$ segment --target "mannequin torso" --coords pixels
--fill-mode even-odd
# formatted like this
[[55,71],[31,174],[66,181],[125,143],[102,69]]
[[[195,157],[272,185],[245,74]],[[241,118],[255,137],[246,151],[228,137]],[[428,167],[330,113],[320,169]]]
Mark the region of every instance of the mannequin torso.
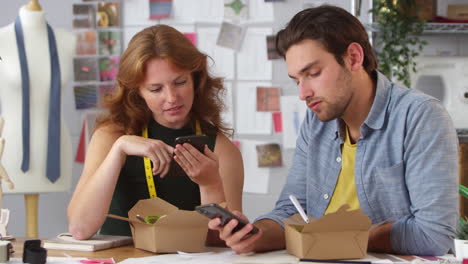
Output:
[[[45,176],[47,155],[47,136],[48,126],[51,66],[45,16],[44,11],[30,11],[23,7],[19,10],[24,36],[25,50],[28,62],[30,86],[30,169],[26,172],[21,171],[22,151],[22,112],[21,108],[22,102],[21,73],[15,34],[14,23],[0,29],[0,48],[2,60],[0,64],[0,78],[3,82],[0,88],[0,111],[5,120],[4,135],[6,142],[2,163],[15,184],[15,193],[33,193],[67,191],[71,185],[72,161],[72,148],[68,130],[65,125],[63,115],[61,125],[61,168],[60,177],[55,183],[51,183]],[[58,52],[61,72],[62,91],[71,78],[71,70],[76,42],[74,35],[65,31],[54,29]]]

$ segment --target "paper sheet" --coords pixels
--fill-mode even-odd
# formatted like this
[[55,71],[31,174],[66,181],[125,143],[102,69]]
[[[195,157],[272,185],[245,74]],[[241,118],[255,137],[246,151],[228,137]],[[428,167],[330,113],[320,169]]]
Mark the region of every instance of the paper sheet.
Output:
[[259,167],[265,168],[270,167],[279,167],[283,166],[282,157],[282,153],[280,145],[276,143],[268,143],[266,144],[256,145],[257,154],[258,166]]
[[268,193],[270,168],[259,168],[256,147],[258,145],[262,145],[268,143],[263,141],[245,140],[240,140],[240,149],[242,154],[244,169],[244,192],[265,194]]
[[242,47],[245,35],[246,30],[244,26],[233,23],[223,22],[220,29],[218,37],[216,43],[219,46],[232,49],[237,51],[238,50]]
[[93,108],[97,108],[97,90],[96,92],[97,86],[95,85],[77,85],[79,86],[74,86],[73,91],[74,89],[75,106],[77,110]]
[[[181,263],[190,264],[217,264],[221,263],[230,264],[254,264],[258,263],[267,264],[295,264],[299,263],[299,258],[289,254],[284,250],[273,251],[264,253],[248,254],[237,254],[232,251],[233,250],[216,248],[214,251],[198,253],[165,254],[139,258],[129,258],[119,263],[124,264],[177,264]],[[372,263],[381,264],[387,263],[388,264],[408,264],[415,263],[398,257],[397,255],[371,253],[360,259],[353,259],[353,261],[371,261]],[[407,257],[413,257],[418,260],[416,263],[424,264],[435,264],[445,262],[449,264],[456,264],[457,262],[452,254],[447,254],[447,255],[436,257],[428,257],[406,256]],[[63,263],[74,263],[72,262],[60,262]],[[15,263],[22,263],[20,262],[12,262]],[[47,262],[49,264],[49,257]]]
[[119,263],[122,264],[183,264],[209,264],[228,263],[232,263],[237,256],[232,250],[227,249],[219,252],[188,253],[180,254],[165,254],[147,257],[139,258],[129,258]]
[[171,24],[179,22],[221,22],[223,17],[223,1],[219,0],[196,0],[196,5],[193,4],[194,0],[173,0],[173,11],[172,18],[168,20],[161,20],[165,22],[163,23]]
[[267,112],[256,112],[256,86],[271,86],[271,83],[249,82],[237,82],[236,97],[236,130],[238,134],[262,134],[267,135],[271,134],[272,130],[272,117],[271,113]]
[[[221,22],[223,17],[223,2],[219,0],[198,0],[196,5],[193,4],[193,0],[173,0],[171,17],[167,19],[160,19],[166,24],[184,23],[203,22]],[[152,25],[157,21],[149,19],[150,15],[150,8],[148,0],[123,0],[124,8],[124,26],[148,26]]]
[[[179,23],[206,22],[219,22],[223,21],[224,13],[224,1],[218,0],[196,0],[198,5],[193,5],[193,0],[173,0],[173,4],[171,18],[161,20],[168,24]],[[148,0],[124,0],[124,25],[151,25],[152,20],[149,19],[149,7]],[[243,21],[252,22],[273,22],[274,19],[273,4],[264,2],[264,0],[249,0],[248,17],[243,19]]]
[[303,0],[303,8],[305,8],[316,7],[324,4],[336,6],[340,7],[346,10],[351,13],[353,13],[353,10],[351,10],[352,2],[353,0]]
[[257,87],[257,111],[262,112],[276,112],[280,111],[280,99],[281,89],[278,87]]
[[177,24],[179,25],[169,25],[182,33],[194,33],[195,31],[195,25],[183,25]]
[[120,31],[110,30],[102,30],[104,31],[99,31],[98,36],[98,54],[104,56],[120,56],[122,51],[121,33]]
[[296,144],[296,139],[298,135],[299,130],[306,113],[307,107],[304,101],[299,100],[298,96],[281,96],[280,100],[281,104],[282,121],[283,131],[283,148],[295,148]]
[[[83,264],[79,262],[81,261],[79,260],[84,260],[88,258],[65,257],[47,257],[47,259],[46,263],[49,264],[76,264]],[[17,264],[15,263],[21,264],[19,263],[23,264],[22,258],[9,258],[11,259],[7,262],[10,264]]]
[[96,43],[97,35],[96,31],[81,31],[79,32],[75,32],[77,39],[76,46],[77,44],[76,51],[76,55],[95,55],[97,54],[97,50]]
[[209,55],[212,59],[208,59],[208,64],[210,67],[210,72],[215,75],[221,77],[231,80],[234,78],[234,51],[230,49],[222,47],[216,45],[216,41],[218,37],[219,29],[218,27],[199,27],[197,30],[198,38],[198,42],[197,46],[199,50]]
[[149,4],[149,0],[126,0],[122,1],[123,15],[123,27],[130,26],[141,26],[150,25],[155,23],[158,21],[151,20],[149,19],[150,15]]
[[253,264],[257,263],[268,264],[294,264],[299,262],[299,259],[296,257],[287,253],[286,250],[277,250],[279,251],[274,251],[263,253],[259,253],[248,255],[241,255],[235,259],[233,263],[238,264]]
[[97,3],[96,22],[96,27],[99,29],[107,28],[112,27],[120,27],[121,25],[121,18],[120,3],[118,2],[104,2],[102,1]]
[[283,131],[282,124],[282,119],[281,112],[275,112],[273,113],[272,114],[273,122],[274,132],[278,133]]
[[172,1],[170,0],[149,0],[149,4],[150,14],[149,18],[152,20],[156,20],[165,18],[169,18],[172,12]]
[[224,0],[224,18],[227,19],[238,20],[243,19],[247,19],[249,15],[249,0]]
[[126,49],[132,37],[137,33],[145,28],[145,26],[132,26],[130,27],[124,27],[123,32],[123,49]]
[[[168,24],[179,23],[206,22],[219,22],[223,21],[224,11],[224,1],[218,0],[196,0],[197,4],[193,6],[193,0],[173,0],[173,2],[171,18],[161,20]],[[150,13],[148,0],[126,0],[121,2],[123,3],[123,26],[145,25],[148,26],[154,24],[155,21],[149,19]],[[249,22],[273,22],[274,16],[272,3],[266,3],[262,0],[250,0],[248,10],[248,18],[244,18]]]
[[197,34],[192,32],[183,32],[184,35],[190,40],[192,44],[196,46],[197,44]]
[[[135,26],[144,27],[149,26],[154,24],[158,24],[158,20],[150,20],[150,5],[149,0],[126,0],[122,1],[123,7],[123,24],[124,28],[128,26]],[[173,7],[174,9],[174,4]]]
[[76,82],[97,81],[98,79],[98,63],[97,58],[93,57],[75,57],[73,61],[74,77]]
[[273,22],[274,18],[273,5],[272,3],[268,3],[263,0],[250,0],[249,3],[249,13],[248,22]]
[[272,34],[272,28],[248,28],[240,51],[237,56],[238,63],[237,64],[237,76],[239,80],[272,80],[272,62],[267,58],[266,37]]
[[282,59],[283,58],[278,52],[276,49],[276,35],[268,35],[266,39],[267,54],[267,58],[270,60]]

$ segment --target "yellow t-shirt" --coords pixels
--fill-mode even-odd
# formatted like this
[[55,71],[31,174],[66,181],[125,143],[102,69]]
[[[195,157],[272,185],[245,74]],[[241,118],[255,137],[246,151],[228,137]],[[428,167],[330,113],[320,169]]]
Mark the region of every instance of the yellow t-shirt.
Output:
[[330,202],[325,212],[325,214],[336,212],[342,205],[347,204],[350,206],[350,210],[360,209],[359,201],[357,196],[354,173],[354,169],[356,152],[356,144],[352,144],[349,136],[348,127],[346,129],[345,141],[342,148],[342,168],[340,172],[334,192]]

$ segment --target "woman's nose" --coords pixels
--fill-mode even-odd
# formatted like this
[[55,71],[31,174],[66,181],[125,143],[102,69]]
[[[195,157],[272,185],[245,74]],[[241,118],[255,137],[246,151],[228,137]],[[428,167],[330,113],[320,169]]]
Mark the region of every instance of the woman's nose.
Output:
[[172,102],[176,101],[177,96],[177,92],[174,89],[170,88],[168,90],[167,88],[166,96],[166,100],[170,102]]

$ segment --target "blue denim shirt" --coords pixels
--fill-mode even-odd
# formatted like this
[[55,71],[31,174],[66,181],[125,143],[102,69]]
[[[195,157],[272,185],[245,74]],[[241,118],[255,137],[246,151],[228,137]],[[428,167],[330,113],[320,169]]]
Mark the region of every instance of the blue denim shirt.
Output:
[[[458,141],[455,129],[447,112],[439,101],[416,90],[400,87],[392,83],[382,74],[378,73],[374,102],[366,119],[360,128],[361,136],[357,142],[357,148],[355,160],[355,183],[361,209],[375,224],[384,221],[395,221],[391,229],[390,237],[393,249],[400,254],[431,255],[442,255],[447,253],[452,246],[458,215]],[[317,219],[323,215],[332,197],[341,167],[341,149],[344,123],[340,120],[321,122],[312,111],[308,110],[299,134],[291,168],[285,185],[273,211],[256,219],[271,219],[283,226],[281,220],[297,213],[288,196],[293,193],[309,215]]]

